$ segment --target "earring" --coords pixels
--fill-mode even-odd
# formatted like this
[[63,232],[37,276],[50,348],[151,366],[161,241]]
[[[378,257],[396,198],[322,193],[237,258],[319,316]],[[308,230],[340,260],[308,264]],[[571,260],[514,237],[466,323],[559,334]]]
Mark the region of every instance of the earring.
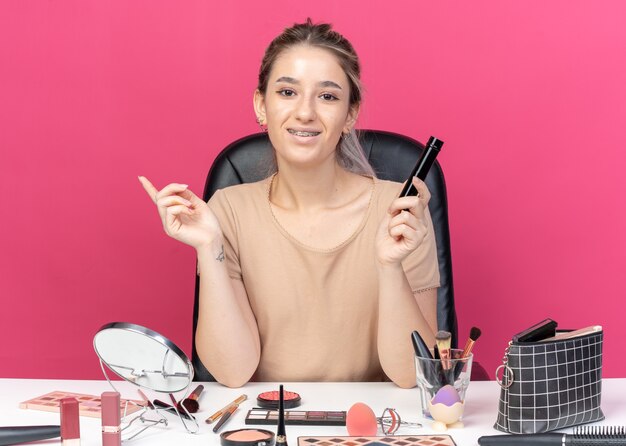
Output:
[[257,116],[256,121],[260,128],[262,132],[267,132],[267,127],[263,125],[263,121],[259,116],[258,118]]
[[351,132],[349,131],[347,132],[342,134],[343,138],[348,141],[350,141],[352,137]]

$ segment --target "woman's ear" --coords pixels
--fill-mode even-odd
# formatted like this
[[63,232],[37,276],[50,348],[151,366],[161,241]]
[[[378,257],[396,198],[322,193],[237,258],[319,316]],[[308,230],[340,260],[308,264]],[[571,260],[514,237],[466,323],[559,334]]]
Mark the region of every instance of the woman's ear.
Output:
[[267,124],[266,119],[265,99],[263,94],[257,88],[254,93],[253,99],[253,103],[256,116],[257,122],[261,125]]
[[355,105],[350,107],[344,128],[344,133],[347,133],[351,131],[354,127],[356,123],[358,116],[360,108],[360,106],[359,105]]

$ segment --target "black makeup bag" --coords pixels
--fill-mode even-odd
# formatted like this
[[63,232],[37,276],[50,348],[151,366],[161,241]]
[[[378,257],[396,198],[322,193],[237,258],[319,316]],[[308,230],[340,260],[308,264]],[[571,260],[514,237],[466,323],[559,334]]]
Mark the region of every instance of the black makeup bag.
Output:
[[502,364],[496,372],[496,378],[501,387],[498,415],[494,427],[498,430],[509,433],[541,433],[605,419],[600,406],[601,400],[602,361],[603,332],[599,331],[583,336],[544,342],[528,342],[510,341],[505,353]]

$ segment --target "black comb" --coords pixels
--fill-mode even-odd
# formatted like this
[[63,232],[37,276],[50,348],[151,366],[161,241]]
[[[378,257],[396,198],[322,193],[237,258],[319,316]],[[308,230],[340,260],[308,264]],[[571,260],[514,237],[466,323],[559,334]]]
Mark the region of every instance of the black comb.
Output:
[[478,443],[482,446],[520,446],[524,445],[555,446],[563,445],[568,446],[626,446],[626,427],[622,426],[585,426],[575,428],[574,434],[547,433],[485,436],[478,438]]
[[622,426],[582,426],[574,429],[573,435],[566,435],[565,443],[566,445],[589,446],[612,445],[626,445],[626,427]]

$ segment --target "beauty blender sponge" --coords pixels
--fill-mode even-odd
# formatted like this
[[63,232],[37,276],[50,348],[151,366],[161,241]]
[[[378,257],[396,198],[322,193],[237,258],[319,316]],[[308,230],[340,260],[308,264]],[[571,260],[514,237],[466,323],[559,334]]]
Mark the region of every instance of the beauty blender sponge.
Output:
[[356,403],[348,410],[346,418],[346,424],[348,432],[350,436],[375,436],[377,432],[377,419],[372,409],[364,403],[359,402]]
[[440,403],[448,407],[452,406],[456,403],[461,401],[457,391],[454,387],[450,385],[446,385],[439,390],[431,401],[432,405]]

